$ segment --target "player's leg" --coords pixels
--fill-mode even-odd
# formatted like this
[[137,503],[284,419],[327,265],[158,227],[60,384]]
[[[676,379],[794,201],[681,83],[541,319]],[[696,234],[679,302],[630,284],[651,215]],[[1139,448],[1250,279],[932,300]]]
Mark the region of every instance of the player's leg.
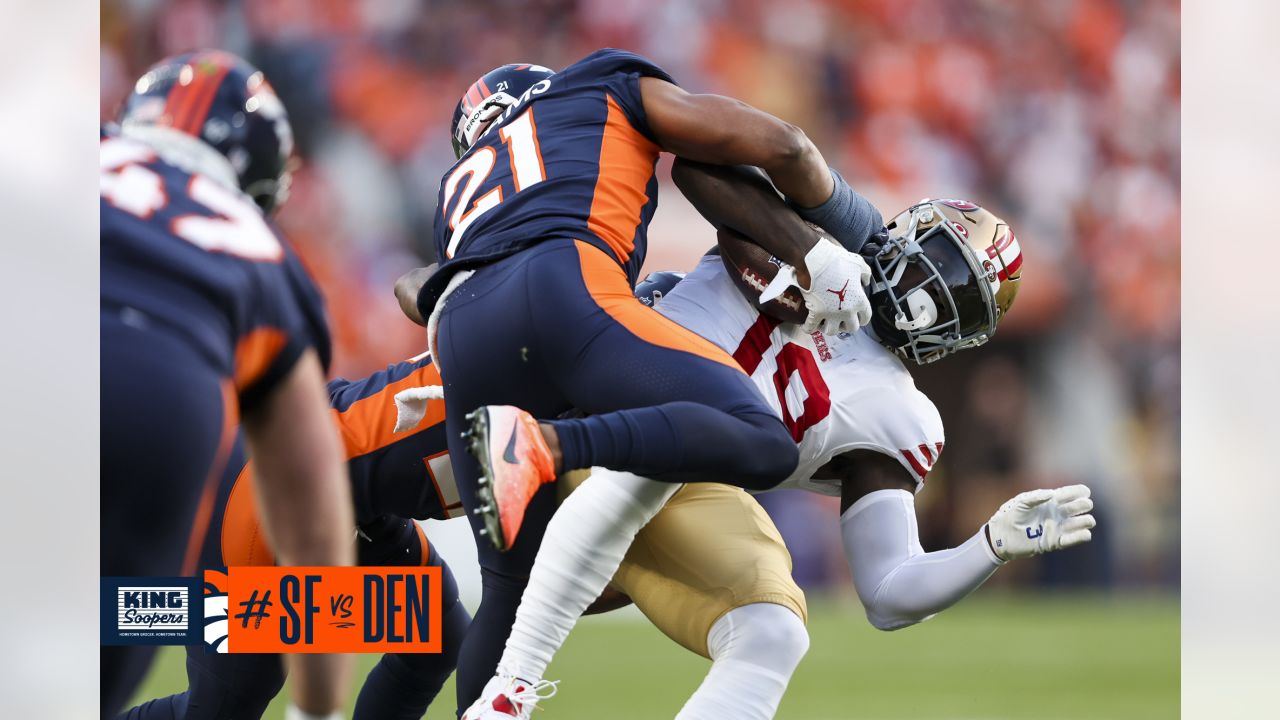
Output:
[[[517,346],[530,365],[538,366],[563,397],[589,416],[555,420],[533,412],[543,423],[537,427],[528,415],[510,407],[483,407],[473,414],[471,451],[480,458],[486,474],[480,483],[487,530],[498,545],[504,548],[519,530],[524,504],[540,483],[554,480],[554,469],[570,470],[599,466],[669,482],[714,481],[760,490],[775,486],[794,470],[799,455],[788,432],[729,354],[636,300],[623,270],[606,253],[586,243],[561,241],[542,245],[522,264],[525,309],[533,324],[531,342]],[[484,297],[477,303],[495,314],[512,308]],[[479,275],[461,286],[459,293],[471,293]],[[446,304],[440,333],[455,311]],[[556,467],[552,458],[557,449],[563,458]]]
[[[781,421],[771,412],[745,374],[725,352],[633,299],[619,268],[595,248],[578,243],[574,267],[559,267],[559,280],[568,287],[543,305],[557,321],[584,330],[542,350],[553,357],[552,375],[574,405],[590,413],[606,408],[631,408],[587,417],[549,422],[560,437],[566,467],[575,467],[589,456],[659,474],[663,481],[722,478],[745,461],[756,470],[735,484],[754,488],[778,481],[795,466],[798,451]],[[634,535],[674,490],[628,472],[601,472],[564,503],[545,534],[539,560],[524,597],[502,659],[503,674],[530,681],[538,679],[580,615],[614,574]],[[541,340],[555,342],[556,326],[546,326],[538,333]]]
[[[727,354],[635,301],[622,270],[600,250],[582,243],[552,242],[482,269],[449,297],[440,315],[439,340],[454,471],[465,507],[493,511],[492,502],[479,502],[477,492],[481,468],[457,439],[458,413],[481,406],[502,404],[523,407],[536,417],[551,418],[571,403],[600,416],[554,423],[564,430],[566,459],[573,465],[598,462],[659,473],[670,483],[697,476],[688,469],[722,478],[728,473],[750,485],[775,484],[794,468],[797,453],[789,434]],[[562,636],[612,575],[633,535],[671,491],[641,480],[620,494],[617,488],[602,488],[592,531],[566,537],[565,543],[599,550],[593,566],[570,578],[595,577],[580,586],[552,632]],[[486,559],[487,549],[480,543],[486,593],[459,662],[459,698],[463,705],[479,688],[471,674],[473,667],[495,666],[499,653],[492,641],[504,638],[540,538],[528,543],[521,532],[508,554]],[[522,453],[517,425],[488,428],[499,447],[486,458]],[[521,496],[540,517],[530,529],[539,534],[553,506],[535,484]],[[484,632],[485,655],[471,655]],[[503,597],[501,609],[489,600]],[[625,528],[614,521],[629,518]]]
[[522,531],[508,552],[498,552],[481,532],[485,527],[475,512],[479,504],[476,492],[481,470],[462,436],[469,424],[465,416],[470,410],[488,404],[515,404],[540,416],[553,417],[570,407],[546,376],[545,359],[531,349],[535,342],[529,310],[529,291],[525,283],[526,262],[552,249],[541,246],[481,269],[446,299],[439,323],[437,363],[445,383],[446,428],[453,473],[461,501],[476,536],[482,586],[480,603],[459,651],[456,681],[458,707],[466,707],[474,700],[496,667],[526,584],[545,526],[556,506],[554,487],[544,487],[532,497]]
[[[279,655],[262,654],[213,654],[202,647],[188,647],[186,662],[188,689],[181,693],[149,701],[125,713],[127,720],[180,720],[186,718],[258,718],[279,692],[284,682],[284,669]],[[237,436],[215,495],[214,510],[199,553],[198,569],[233,566],[269,566],[275,562],[267,543],[253,497],[252,467],[248,462],[243,437]]]
[[354,719],[417,720],[422,717],[456,666],[459,648],[470,623],[470,615],[459,599],[457,584],[448,566],[429,543],[420,526],[411,520],[393,517],[384,517],[363,525],[359,556],[361,565],[437,566],[442,568],[442,653],[384,654],[367,677],[356,702]]
[[789,433],[733,359],[720,348],[636,300],[621,268],[599,249],[581,242],[565,249],[561,257],[530,269],[534,286],[556,281],[562,289],[541,301],[534,319],[551,376],[566,398],[588,416],[545,422],[555,430],[566,470],[600,466],[670,482],[718,482],[759,490],[771,488],[793,471],[798,455]]
[[715,720],[726,717],[759,720],[773,717],[791,676],[809,646],[804,621],[807,611],[803,593],[790,576],[791,559],[773,523],[754,499],[737,489],[721,485],[690,484],[679,492],[638,535],[612,583],[632,598],[645,615],[669,637],[686,648],[714,661],[707,677],[677,717],[686,720]]
[[[122,320],[118,314],[103,313],[101,328],[102,431],[101,572],[103,576],[169,576],[194,573],[197,552],[212,511],[212,496],[236,423],[234,399],[230,389],[202,357],[166,331]],[[150,663],[154,648],[143,646],[104,646],[101,650],[101,695],[103,716],[113,717],[128,699]]]

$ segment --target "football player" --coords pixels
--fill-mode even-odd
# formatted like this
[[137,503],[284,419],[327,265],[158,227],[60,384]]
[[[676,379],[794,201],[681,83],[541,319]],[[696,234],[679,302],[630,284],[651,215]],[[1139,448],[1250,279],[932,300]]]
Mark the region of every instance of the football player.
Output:
[[[446,447],[443,402],[430,403],[414,425],[397,432],[394,395],[407,387],[440,384],[440,379],[427,353],[355,381],[336,379],[327,384],[332,418],[338,429],[347,459],[355,508],[358,564],[373,566],[438,566],[442,568],[442,653],[385,654],[372,669],[356,700],[355,720],[420,719],[456,665],[458,647],[470,621],[451,572],[413,518],[443,520],[461,513]],[[284,672],[278,656],[261,654],[218,654],[195,645],[187,648],[188,691],[144,703],[124,714],[127,720],[258,719],[284,683]],[[252,492],[254,463],[248,462],[242,440],[238,437],[216,495],[212,519],[201,550],[199,567],[271,566],[275,555],[262,532],[260,517]]]
[[[913,500],[945,447],[938,410],[915,386],[902,360],[925,364],[988,341],[1012,304],[1020,282],[1022,258],[1017,240],[1005,222],[974,204],[956,200],[926,200],[897,215],[864,251],[873,270],[871,325],[856,333],[808,332],[775,316],[787,314],[762,281],[773,259],[743,238],[812,233],[781,201],[768,181],[743,169],[716,168],[680,160],[673,173],[682,190],[719,231],[721,253],[711,253],[681,282],[666,276],[659,311],[728,351],[750,376],[800,448],[800,465],[782,485],[841,497],[841,533],[855,586],[873,626],[888,631],[921,622],[965,597],[1008,560],[1074,546],[1091,540],[1092,504],[1087,486],[1025,492],[1006,502],[972,538],[956,548],[926,554],[919,544]],[[545,668],[578,616],[608,583],[633,598],[648,617],[677,642],[713,660],[712,670],[678,718],[771,718],[808,642],[760,610],[771,604],[803,614],[803,605],[776,576],[790,562],[775,530],[756,521],[758,505],[730,497],[682,503],[681,493],[710,486],[687,485],[641,532],[618,570],[593,550],[613,529],[574,501],[581,491],[595,483],[628,482],[611,471],[599,470],[565,501],[549,526],[496,677],[464,717],[468,720],[530,717]],[[717,528],[732,524],[746,531],[718,534]],[[735,275],[749,274],[740,286]]]
[[[256,458],[265,524],[282,562],[300,565],[350,565],[353,553],[347,530],[352,524],[351,502],[337,434],[328,416],[323,376],[329,357],[329,339],[318,290],[265,217],[286,197],[292,136],[285,110],[261,72],[231,54],[209,50],[162,60],[137,81],[124,109],[118,136],[104,132],[100,148],[101,294],[102,530],[101,572],[105,576],[192,575],[213,507],[213,499],[239,423]],[[344,656],[304,656],[296,661],[295,699],[306,712],[323,717],[342,706],[351,659]],[[142,645],[101,648],[102,716],[115,716],[149,665],[152,649]]]
[[[684,481],[716,481],[758,489],[773,487],[793,471],[798,453],[785,428],[727,352],[635,301],[632,290],[646,251],[646,230],[657,201],[656,161],[661,150],[712,163],[746,163],[762,167],[805,215],[854,248],[882,225],[875,209],[829,169],[813,143],[798,128],[729,98],[686,93],[662,69],[634,54],[606,48],[556,73],[536,65],[505,65],[478,79],[459,102],[453,121],[453,141],[460,160],[442,179],[434,234],[440,270],[425,283],[415,301],[443,376],[450,450],[463,505],[473,517],[483,575],[483,599],[459,659],[459,701],[469,705],[495,667],[547,521],[555,508],[555,489],[539,490],[563,471],[597,466],[640,471],[664,483],[634,487],[622,483],[578,494],[603,517],[634,516],[643,524]],[[856,329],[870,314],[862,284],[870,273],[860,255],[834,244],[794,236],[784,239],[762,238],[771,252],[795,265],[813,326]],[[620,561],[632,536],[596,548]],[[590,415],[554,420],[571,407]]]

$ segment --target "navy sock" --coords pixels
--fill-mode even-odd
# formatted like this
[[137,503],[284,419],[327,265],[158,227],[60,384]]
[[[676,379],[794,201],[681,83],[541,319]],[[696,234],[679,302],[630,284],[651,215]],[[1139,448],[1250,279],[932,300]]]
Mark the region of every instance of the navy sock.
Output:
[[752,490],[767,490],[784,480],[796,466],[798,451],[783,423],[775,417],[755,410],[732,413],[694,402],[672,402],[657,406],[618,411],[582,418],[550,421],[559,437],[563,459],[562,466],[565,470],[601,466],[670,482],[716,481]]

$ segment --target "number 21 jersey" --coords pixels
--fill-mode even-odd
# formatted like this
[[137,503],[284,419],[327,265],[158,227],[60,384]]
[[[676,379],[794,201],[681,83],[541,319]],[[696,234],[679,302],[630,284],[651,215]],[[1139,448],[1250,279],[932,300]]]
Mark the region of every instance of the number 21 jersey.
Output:
[[670,76],[648,60],[625,51],[604,48],[532,86],[516,103],[510,107],[442,178],[434,229],[435,247],[440,268],[421,291],[417,305],[426,318],[454,272],[494,261],[546,240],[563,239],[586,241],[611,255],[634,282],[646,255],[646,230],[656,208],[658,191],[654,168],[660,150],[650,133],[640,95],[639,78],[649,76],[672,82]]

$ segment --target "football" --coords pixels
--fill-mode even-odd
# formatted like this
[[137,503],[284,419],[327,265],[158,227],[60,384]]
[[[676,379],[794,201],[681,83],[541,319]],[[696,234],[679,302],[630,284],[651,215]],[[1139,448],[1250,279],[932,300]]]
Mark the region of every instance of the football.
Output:
[[808,312],[799,289],[793,286],[787,289],[781,296],[760,306],[759,299],[764,290],[776,276],[784,263],[733,229],[722,227],[717,231],[717,240],[721,253],[721,258],[730,276],[739,290],[749,302],[759,307],[762,313],[783,322],[802,323],[807,319]]

